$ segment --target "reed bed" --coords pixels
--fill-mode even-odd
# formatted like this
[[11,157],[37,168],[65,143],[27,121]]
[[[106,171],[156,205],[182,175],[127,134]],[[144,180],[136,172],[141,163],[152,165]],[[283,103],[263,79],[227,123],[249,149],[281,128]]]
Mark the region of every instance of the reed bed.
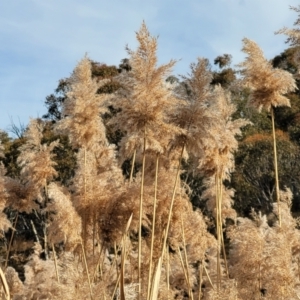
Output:
[[[188,299],[203,300],[218,299],[300,299],[300,237],[296,222],[290,212],[293,194],[290,189],[280,190],[276,151],[276,138],[274,120],[274,107],[291,105],[285,94],[296,90],[295,79],[288,72],[274,68],[264,57],[262,51],[255,42],[244,38],[243,50],[248,57],[240,64],[242,77],[239,85],[250,90],[249,105],[270,112],[273,126],[274,158],[276,197],[272,212],[276,217],[273,223],[269,224],[265,215],[252,211],[251,219],[239,217],[233,207],[234,191],[226,187],[234,170],[234,154],[238,147],[237,138],[242,136],[243,127],[252,125],[248,120],[232,117],[236,111],[230,91],[218,86],[211,86],[212,73],[205,58],[199,58],[191,66],[189,75],[182,78],[185,84],[165,82],[176,62],[172,60],[165,65],[157,66],[157,38],[151,36],[144,22],[136,35],[138,46],[136,50],[128,49],[131,71],[120,73],[117,78],[121,88],[112,95],[96,93],[107,81],[93,78],[91,60],[86,56],[78,63],[69,80],[70,85],[62,112],[63,118],[52,126],[55,132],[67,136],[76,155],[76,167],[74,177],[64,186],[57,179],[54,149],[60,145],[58,140],[48,144],[43,142],[43,134],[46,122],[36,119],[31,120],[25,134],[26,143],[21,147],[18,163],[21,170],[19,178],[11,178],[5,175],[5,167],[0,165],[0,195],[1,211],[8,208],[16,212],[15,222],[11,224],[4,213],[0,213],[0,222],[2,233],[10,228],[15,231],[19,213],[35,213],[41,216],[44,235],[41,242],[38,232],[34,247],[24,266],[24,280],[20,281],[18,272],[8,264],[14,235],[7,246],[0,270],[2,299],[90,299],[123,300]],[[208,220],[199,209],[194,209],[190,201],[188,185],[182,178],[184,164],[193,165],[194,171],[204,177],[205,192],[201,195],[213,220],[208,231]],[[111,104],[118,112],[109,120],[109,126],[122,132],[122,138],[117,147],[109,143],[102,117]],[[130,178],[123,175],[121,165],[127,159],[131,159]]]

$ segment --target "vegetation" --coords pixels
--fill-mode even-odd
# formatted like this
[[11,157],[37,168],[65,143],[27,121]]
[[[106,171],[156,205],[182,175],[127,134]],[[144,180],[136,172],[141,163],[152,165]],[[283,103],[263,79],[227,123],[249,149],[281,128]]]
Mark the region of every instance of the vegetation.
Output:
[[231,54],[219,55],[213,62],[220,67],[218,71],[212,69],[207,59],[199,58],[191,65],[189,74],[178,79],[172,75],[173,60],[164,65],[157,66],[157,38],[151,36],[144,22],[136,35],[138,46],[136,50],[128,49],[128,59],[123,59],[118,67],[95,62],[86,56],[80,61],[69,78],[61,79],[55,93],[46,98],[47,113],[40,119],[31,120],[25,131],[14,139],[0,131],[0,223],[2,260],[0,270],[2,299],[195,299],[300,299],[300,236],[299,232],[300,186],[300,136],[299,53],[300,45],[299,29],[283,29],[278,32],[287,34],[292,46],[271,61],[265,59],[262,51],[254,41],[244,39],[243,51],[248,55],[238,71],[230,67]]

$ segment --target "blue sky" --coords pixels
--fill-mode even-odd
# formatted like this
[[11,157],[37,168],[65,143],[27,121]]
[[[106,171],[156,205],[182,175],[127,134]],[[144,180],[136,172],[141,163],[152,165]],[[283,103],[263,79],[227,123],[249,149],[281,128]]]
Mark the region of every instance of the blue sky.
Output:
[[280,53],[287,47],[284,36],[274,35],[275,31],[285,26],[292,27],[297,15],[289,6],[299,6],[299,0],[152,0],[148,1],[126,0],[10,0],[1,2],[0,7],[0,129],[7,130],[12,120],[17,123],[27,124],[30,117],[42,116],[46,111],[44,104],[45,97],[53,92],[61,78],[68,77],[80,59],[87,53],[90,58],[99,62],[118,65],[121,59],[127,56],[125,49],[126,44],[132,49],[136,48],[135,34],[144,19],[152,35],[159,36],[159,63],[165,63],[172,59],[179,60],[174,69],[174,75],[185,74],[189,71],[189,65],[199,57],[210,58],[211,64],[216,56],[226,53],[232,54],[234,64],[244,59],[241,50],[243,37],[249,38],[257,42],[263,50],[267,58],[271,58]]

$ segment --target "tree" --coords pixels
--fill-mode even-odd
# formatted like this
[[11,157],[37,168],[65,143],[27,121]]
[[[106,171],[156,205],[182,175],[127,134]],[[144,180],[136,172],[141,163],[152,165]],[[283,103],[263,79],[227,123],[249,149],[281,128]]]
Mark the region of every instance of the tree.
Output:
[[225,67],[225,66],[229,66],[231,63],[232,59],[232,55],[228,54],[223,54],[222,56],[218,56],[218,57],[214,59],[214,64],[219,66],[220,69],[221,67],[221,69]]
[[[232,182],[231,187],[235,189],[235,201],[234,207],[241,216],[249,216],[252,208],[256,211],[269,214],[272,210],[272,204],[276,197],[275,188],[275,183],[273,167],[272,141],[272,137],[271,133],[255,133],[250,135],[240,142],[240,146],[235,158],[236,169],[232,176]],[[300,193],[300,165],[296,162],[300,160],[299,147],[290,141],[287,133],[281,131],[277,131],[278,167],[280,171],[280,189],[284,191],[284,187],[289,187],[294,194],[293,209],[299,208],[300,198],[299,191]]]
[[211,84],[216,85],[220,84],[222,87],[227,88],[236,78],[235,73],[236,73],[233,69],[229,67],[231,63],[232,57],[230,54],[224,54],[221,56],[216,57],[213,64],[218,65],[221,70],[219,72],[215,71],[213,72],[213,76]]

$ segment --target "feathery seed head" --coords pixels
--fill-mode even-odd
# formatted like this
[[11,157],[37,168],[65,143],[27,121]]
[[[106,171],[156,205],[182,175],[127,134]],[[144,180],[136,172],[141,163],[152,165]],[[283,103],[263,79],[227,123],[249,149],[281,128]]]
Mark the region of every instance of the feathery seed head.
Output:
[[283,106],[290,106],[290,102],[288,98],[283,95],[294,91],[297,89],[295,81],[293,77],[289,72],[279,69],[273,68],[270,62],[265,59],[262,51],[256,43],[244,37],[243,41],[244,45],[242,51],[247,54],[246,60],[239,65],[242,69],[243,81],[245,85],[249,87],[252,91],[249,101],[248,103],[260,111],[265,108],[268,112],[272,107]]

